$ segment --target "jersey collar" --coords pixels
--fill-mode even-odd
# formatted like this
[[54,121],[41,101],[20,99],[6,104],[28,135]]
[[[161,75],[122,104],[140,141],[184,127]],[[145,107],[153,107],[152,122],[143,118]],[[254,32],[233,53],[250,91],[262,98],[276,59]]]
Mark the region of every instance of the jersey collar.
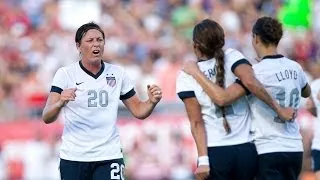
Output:
[[84,67],[81,61],[79,61],[79,66],[80,64],[81,69],[89,75],[96,79],[103,73],[105,66],[102,60],[101,61],[101,66],[102,64],[101,68],[97,74],[94,74],[88,70]]
[[263,57],[262,60],[265,59],[274,59],[283,58],[284,56],[280,54],[276,54],[278,55],[268,55]]
[[212,60],[216,57],[211,57],[213,58],[205,59],[198,59],[198,62],[202,62]]

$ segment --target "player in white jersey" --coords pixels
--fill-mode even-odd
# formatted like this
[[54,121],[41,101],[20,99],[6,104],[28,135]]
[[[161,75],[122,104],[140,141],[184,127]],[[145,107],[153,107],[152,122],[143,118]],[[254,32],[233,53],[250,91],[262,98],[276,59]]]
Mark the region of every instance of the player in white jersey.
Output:
[[[245,97],[241,98],[227,106],[220,106],[212,102],[208,95],[193,77],[181,71],[177,79],[177,94],[184,102],[191,125],[191,130],[197,145],[198,155],[198,167],[195,173],[197,179],[204,179],[209,175],[209,179],[228,179],[249,180],[254,178],[257,154],[254,146],[252,142],[253,137],[250,132],[251,120],[248,102]],[[229,49],[225,51],[221,50],[224,45],[224,32],[220,25],[214,21],[207,19],[195,26],[193,33],[194,50],[196,55],[200,59],[197,63],[200,68],[200,72],[209,82],[214,81],[222,87],[230,85],[239,77],[246,81],[253,82],[255,89],[259,95],[273,106],[280,109],[278,104],[269,96],[254,78],[250,64],[241,53],[233,49]],[[292,117],[292,112],[283,112],[284,116]]]
[[[319,180],[320,180],[320,131],[319,126],[320,128],[320,122],[319,117],[317,117],[317,118],[314,123],[315,123],[313,127],[314,127],[312,143],[311,148],[312,152],[311,153],[313,161],[313,169],[316,175],[316,179]],[[318,116],[320,114],[320,79],[316,79],[311,83],[311,87],[312,93],[311,91],[311,96],[309,99],[308,106],[309,104],[308,109],[314,116]]]
[[[259,156],[258,157],[258,179],[267,180],[278,180],[297,179],[301,169],[302,155],[303,150],[301,138],[298,125],[295,121],[294,116],[288,119],[280,116],[264,102],[256,97],[251,96],[249,102],[254,122],[254,126],[256,131],[255,142]],[[310,95],[310,88],[306,80],[305,74],[299,64],[282,56],[277,53],[277,46],[282,36],[282,29],[281,25],[277,20],[267,17],[259,18],[253,28],[253,37],[252,44],[261,60],[253,66],[256,77],[265,87],[267,91],[271,94],[273,98],[277,100],[282,107],[290,107],[295,109],[299,109],[300,96],[307,97]],[[194,63],[188,63],[185,67],[185,71],[189,72],[199,83],[210,96],[213,101],[222,105],[227,105],[240,98],[246,94],[246,90],[251,92],[255,95],[244,83],[240,81],[230,86],[225,90],[205,79]]]
[[105,42],[105,37],[104,33],[98,25],[94,23],[88,23],[81,26],[76,33],[75,40],[77,48],[80,53],[81,60],[68,66],[58,69],[54,77],[50,94],[43,112],[43,119],[46,124],[54,122],[61,111],[64,118],[65,122],[60,153],[60,169],[61,179],[66,180],[123,180],[124,165],[123,158],[118,130],[116,124],[118,110],[119,98],[126,106],[135,117],[140,119],[144,119],[150,115],[154,108],[161,98],[161,90],[157,85],[147,86],[149,99],[143,102],[139,100],[135,93],[134,88],[127,75],[121,67],[106,63],[102,61]]

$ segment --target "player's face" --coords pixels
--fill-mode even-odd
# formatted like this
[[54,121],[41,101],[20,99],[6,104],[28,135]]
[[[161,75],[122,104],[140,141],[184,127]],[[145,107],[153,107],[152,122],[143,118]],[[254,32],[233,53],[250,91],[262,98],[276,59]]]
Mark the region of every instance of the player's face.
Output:
[[91,29],[87,31],[87,32],[83,37],[81,40],[81,43],[78,48],[82,55],[82,59],[94,62],[94,61],[98,61],[102,60],[102,58],[104,51],[104,46],[105,42],[103,38],[103,36],[101,32],[95,29]]

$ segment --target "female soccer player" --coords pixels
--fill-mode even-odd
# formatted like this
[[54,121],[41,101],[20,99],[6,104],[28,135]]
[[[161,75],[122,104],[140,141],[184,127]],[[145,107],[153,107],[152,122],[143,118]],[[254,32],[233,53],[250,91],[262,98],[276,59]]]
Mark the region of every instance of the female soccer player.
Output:
[[124,180],[123,174],[124,164],[119,135],[116,125],[118,107],[119,99],[123,101],[126,106],[135,117],[140,119],[144,119],[150,115],[154,108],[161,98],[161,90],[157,85],[147,86],[149,99],[145,102],[141,102],[136,95],[132,84],[124,71],[121,67],[109,64],[102,61],[104,51],[105,39],[104,33],[98,25],[93,23],[88,23],[81,26],[77,31],[75,37],[76,45],[81,57],[80,61],[65,67],[59,68],[54,77],[50,94],[43,112],[43,119],[46,124],[51,123],[55,121],[62,110],[65,123],[62,139],[62,144],[60,154],[60,169],[61,179],[66,180]]
[[[198,83],[188,74],[181,72],[177,79],[177,93],[184,103],[191,125],[191,130],[197,145],[198,155],[198,168],[195,172],[197,179],[206,179],[209,175],[209,179],[228,179],[247,180],[254,179],[257,154],[254,144],[252,143],[253,137],[250,131],[251,124],[249,106],[245,97],[240,98],[232,103],[228,106],[221,106],[214,104],[206,93]],[[214,80],[218,85],[222,87],[231,85],[235,81],[237,77],[243,80],[253,92],[284,116],[291,118],[293,112],[284,112],[279,106],[269,95],[255,78],[250,64],[241,53],[233,49],[223,50],[224,42],[224,32],[220,25],[213,20],[205,19],[194,27],[193,35],[194,51],[199,60],[197,63],[199,65],[201,73],[209,80]]]
[[[247,90],[257,97],[251,96],[249,102],[255,129],[255,142],[258,153],[258,179],[267,180],[274,180],[297,179],[300,172],[303,148],[298,125],[293,116],[290,120],[284,118],[278,117],[277,113],[264,102],[257,98],[258,97],[242,80],[230,86],[226,90],[214,84],[203,75],[196,63],[188,62],[183,70],[193,76],[214,102],[221,106],[227,105],[244,96]],[[305,74],[299,64],[277,53],[277,46],[283,34],[281,24],[276,20],[269,17],[263,17],[258,19],[253,28],[253,35],[252,44],[258,56],[261,60],[253,66],[256,78],[263,84],[268,92],[284,107],[299,108],[300,96],[307,97],[310,95],[310,88],[306,80]]]

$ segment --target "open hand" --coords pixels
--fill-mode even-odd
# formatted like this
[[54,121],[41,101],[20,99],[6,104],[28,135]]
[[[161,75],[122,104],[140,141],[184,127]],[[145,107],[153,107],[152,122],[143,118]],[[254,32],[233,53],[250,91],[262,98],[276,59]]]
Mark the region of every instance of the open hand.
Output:
[[151,85],[153,86],[148,85],[147,87],[148,91],[148,96],[150,101],[155,104],[159,102],[160,101],[162,97],[162,93],[161,88],[156,85]]
[[188,60],[184,62],[182,70],[186,73],[192,75],[193,75],[198,71],[200,71],[199,67],[196,61],[190,60]]
[[207,165],[202,165],[198,166],[195,172],[195,176],[196,180],[205,180],[209,177],[210,173],[210,167]]

